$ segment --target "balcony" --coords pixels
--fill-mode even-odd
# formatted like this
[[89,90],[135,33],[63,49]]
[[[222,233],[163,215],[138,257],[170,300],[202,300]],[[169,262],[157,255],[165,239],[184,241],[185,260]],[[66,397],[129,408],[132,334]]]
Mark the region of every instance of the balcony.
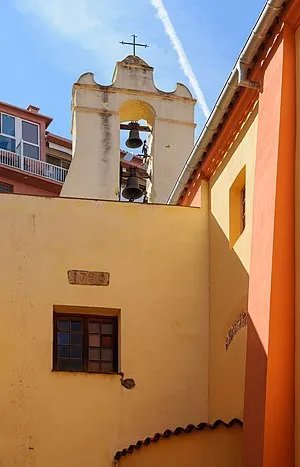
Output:
[[44,179],[51,180],[55,182],[63,184],[65,180],[68,170],[48,163],[11,152],[6,150],[0,149],[0,166],[5,166],[10,168],[14,168],[20,171],[24,172],[40,177]]

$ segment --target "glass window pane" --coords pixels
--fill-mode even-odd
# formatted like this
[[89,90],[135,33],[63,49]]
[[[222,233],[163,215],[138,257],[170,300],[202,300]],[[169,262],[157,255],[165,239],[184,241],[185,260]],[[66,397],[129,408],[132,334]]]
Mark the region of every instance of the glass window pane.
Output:
[[82,327],[82,322],[80,321],[72,321],[71,324],[71,331],[81,331]]
[[88,364],[88,371],[91,372],[100,372],[100,363],[98,362],[93,362],[89,361]]
[[101,333],[104,334],[112,334],[113,332],[113,325],[111,324],[102,324],[101,327]]
[[66,169],[68,170],[70,166],[70,162],[69,162],[62,160],[61,163],[62,168]]
[[0,149],[3,149],[8,151],[15,152],[15,140],[11,138],[4,136],[0,135]]
[[100,360],[100,349],[96,348],[89,348],[89,359],[92,360]]
[[69,334],[61,332],[58,332],[58,344],[61,345],[69,345]]
[[71,347],[70,350],[70,357],[73,358],[82,358],[82,347]]
[[89,327],[88,325],[89,331],[89,333],[100,333],[100,323],[97,323],[89,322]]
[[31,143],[38,144],[38,126],[34,124],[28,122],[22,121],[22,139],[27,142]]
[[69,370],[70,364],[70,363],[69,359],[59,359],[58,362],[58,367],[60,370],[64,370],[65,371]]
[[58,348],[57,353],[58,357],[67,358],[69,358],[69,347],[67,346],[58,346]]
[[101,362],[101,370],[102,372],[106,372],[109,373],[114,372],[113,363],[111,362]]
[[55,353],[56,359],[54,363],[54,368],[58,370],[65,371],[82,372],[87,371],[93,373],[115,373],[117,370],[117,363],[115,359],[117,351],[116,344],[117,338],[114,334],[115,330],[114,323],[114,319],[107,317],[100,317],[98,322],[98,317],[81,316],[83,315],[54,314],[54,322],[56,333],[55,339],[56,343]]
[[34,159],[39,159],[39,148],[38,146],[34,146],[30,144],[28,144],[24,142],[23,145],[23,155]]
[[68,332],[69,330],[69,321],[58,321],[58,328],[61,332],[62,331]]
[[82,344],[82,335],[80,334],[70,334],[70,340],[71,345],[76,345],[81,346]]
[[89,346],[94,347],[100,347],[100,335],[94,334],[90,334],[89,337]]
[[74,371],[82,371],[83,369],[82,360],[80,359],[71,359],[69,365],[70,365],[70,369]]
[[14,136],[15,136],[15,118],[11,116],[3,114],[2,115],[2,128],[1,132],[7,135]]
[[0,193],[13,193],[13,185],[8,184],[0,182]]
[[113,345],[113,340],[111,336],[102,336],[101,341],[101,346],[104,347],[112,347]]
[[108,361],[113,361],[113,353],[112,349],[101,349],[101,360]]
[[52,165],[59,166],[60,168],[61,164],[61,159],[57,158],[58,157],[48,156],[47,154],[46,158],[46,162]]

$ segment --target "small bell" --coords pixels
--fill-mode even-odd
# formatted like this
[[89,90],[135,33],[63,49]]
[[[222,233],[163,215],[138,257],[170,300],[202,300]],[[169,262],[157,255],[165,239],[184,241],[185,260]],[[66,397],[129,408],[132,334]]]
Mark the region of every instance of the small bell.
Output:
[[126,144],[127,147],[134,149],[136,149],[142,146],[143,142],[139,136],[139,132],[138,127],[139,127],[138,123],[134,122],[130,123],[131,129],[129,133],[129,136],[125,144]]
[[138,199],[143,196],[143,192],[141,188],[139,186],[138,178],[133,174],[130,175],[128,179],[125,187],[122,193],[122,196],[132,202],[137,199]]

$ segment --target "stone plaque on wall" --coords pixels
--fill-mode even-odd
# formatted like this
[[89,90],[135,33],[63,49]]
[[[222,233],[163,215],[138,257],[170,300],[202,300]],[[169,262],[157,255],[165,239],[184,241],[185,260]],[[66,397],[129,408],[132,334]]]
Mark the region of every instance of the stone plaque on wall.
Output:
[[81,285],[102,286],[108,286],[109,284],[110,274],[107,272],[90,271],[80,270],[68,270],[68,279],[70,284],[75,285]]

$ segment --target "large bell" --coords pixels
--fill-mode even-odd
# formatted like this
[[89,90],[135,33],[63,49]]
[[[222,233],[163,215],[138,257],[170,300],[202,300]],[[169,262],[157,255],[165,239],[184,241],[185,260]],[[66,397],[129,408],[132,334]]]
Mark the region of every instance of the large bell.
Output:
[[125,144],[126,144],[127,147],[134,149],[136,149],[142,146],[143,142],[140,138],[139,136],[139,132],[138,127],[139,127],[138,123],[134,122],[132,122],[131,125],[131,129],[129,133],[129,136]]
[[143,194],[143,192],[139,186],[138,180],[136,176],[131,175],[128,179],[125,187],[122,193],[123,197],[129,200],[129,201],[133,201],[140,198]]

